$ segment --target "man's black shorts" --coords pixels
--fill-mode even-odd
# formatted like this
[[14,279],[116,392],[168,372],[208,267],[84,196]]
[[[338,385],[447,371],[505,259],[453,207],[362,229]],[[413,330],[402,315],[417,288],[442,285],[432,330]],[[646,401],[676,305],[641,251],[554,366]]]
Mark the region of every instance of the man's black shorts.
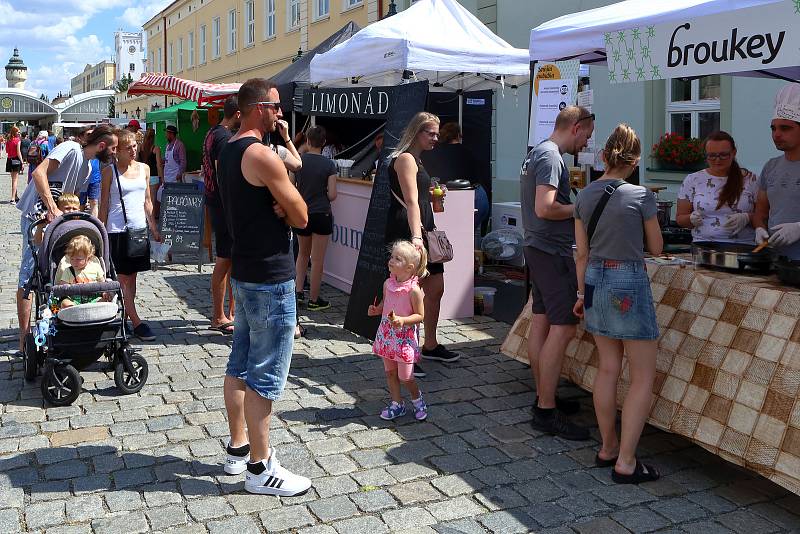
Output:
[[211,224],[215,236],[216,254],[218,258],[231,259],[232,240],[228,229],[222,206],[211,204],[207,204],[208,211]]
[[308,216],[308,225],[303,229],[295,229],[296,234],[302,236],[311,236],[312,234],[321,235],[331,235],[333,230],[333,218],[331,213],[310,213]]
[[537,314],[545,314],[551,325],[570,325],[577,324],[580,320],[573,314],[573,308],[577,298],[577,280],[575,263],[573,257],[549,254],[533,247],[525,246],[524,251],[525,260],[529,270],[532,289],[532,313]]

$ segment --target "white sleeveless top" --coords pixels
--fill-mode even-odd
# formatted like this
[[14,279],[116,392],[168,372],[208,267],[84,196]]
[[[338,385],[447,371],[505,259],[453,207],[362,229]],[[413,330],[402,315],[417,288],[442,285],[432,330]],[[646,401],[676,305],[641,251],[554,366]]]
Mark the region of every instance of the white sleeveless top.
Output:
[[[147,226],[144,208],[145,192],[148,186],[148,179],[141,170],[145,167],[139,166],[140,170],[138,178],[130,178],[120,175],[119,179],[125,205],[129,229],[139,229]],[[110,189],[108,218],[106,226],[109,233],[119,233],[125,231],[125,220],[123,216],[122,207],[119,197],[119,189],[117,185],[117,178],[112,167],[112,181]]]

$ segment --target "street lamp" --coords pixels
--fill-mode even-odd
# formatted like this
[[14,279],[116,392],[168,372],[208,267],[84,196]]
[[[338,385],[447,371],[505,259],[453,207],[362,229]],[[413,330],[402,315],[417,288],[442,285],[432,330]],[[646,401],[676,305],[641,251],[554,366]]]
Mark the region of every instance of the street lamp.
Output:
[[292,60],[292,64],[302,58],[302,48],[298,48],[297,54]]
[[126,120],[128,117],[128,112],[129,111],[125,110],[123,112],[123,116]]
[[395,4],[394,0],[390,0],[386,17],[389,17],[397,14],[397,8]]
[[137,119],[141,118],[141,110],[137,105],[136,114]]
[[157,102],[152,105],[152,111],[156,111],[161,108],[160,107],[160,106],[158,102]]

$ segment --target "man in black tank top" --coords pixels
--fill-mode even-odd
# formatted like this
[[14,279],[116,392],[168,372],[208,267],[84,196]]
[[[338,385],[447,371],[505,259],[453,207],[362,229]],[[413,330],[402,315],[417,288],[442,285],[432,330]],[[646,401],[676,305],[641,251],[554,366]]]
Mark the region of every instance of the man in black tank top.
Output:
[[233,344],[226,371],[224,393],[231,435],[224,469],[229,474],[239,474],[246,471],[245,489],[252,493],[288,496],[304,493],[312,484],[308,478],[296,475],[281,467],[274,450],[269,445],[269,431],[272,402],[280,398],[288,373],[292,354],[296,312],[294,278],[294,262],[290,244],[290,227],[304,228],[308,221],[307,206],[291,181],[278,155],[260,142],[264,135],[275,130],[276,123],[282,116],[276,85],[264,79],[250,79],[240,87],[238,98],[241,115],[241,128],[222,150],[218,160],[217,176],[227,224],[233,240],[231,282],[236,302]]

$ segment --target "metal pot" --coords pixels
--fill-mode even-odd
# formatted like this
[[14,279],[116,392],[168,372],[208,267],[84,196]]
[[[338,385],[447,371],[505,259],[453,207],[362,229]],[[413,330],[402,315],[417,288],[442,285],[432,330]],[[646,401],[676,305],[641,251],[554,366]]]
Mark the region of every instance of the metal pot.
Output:
[[671,201],[657,201],[657,219],[660,227],[663,229],[667,228],[670,224],[671,220],[671,215],[672,207],[674,203]]
[[772,261],[772,253],[767,249],[754,253],[754,245],[731,243],[697,242],[692,244],[692,254],[695,264],[734,270],[749,270],[761,272],[767,272],[771,269]]

